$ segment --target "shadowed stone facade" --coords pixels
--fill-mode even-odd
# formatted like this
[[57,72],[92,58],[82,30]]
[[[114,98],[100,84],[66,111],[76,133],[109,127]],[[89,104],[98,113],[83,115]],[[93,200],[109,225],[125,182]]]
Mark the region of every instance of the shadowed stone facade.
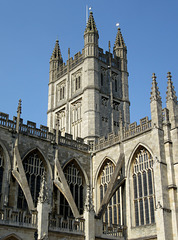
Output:
[[63,62],[58,39],[56,43],[50,61],[48,105],[48,127],[41,125],[39,130],[35,123],[28,121],[26,125],[21,118],[21,99],[18,106],[17,116],[10,120],[8,114],[0,113],[0,239],[7,240],[19,240],[44,239],[55,240],[60,239],[71,240],[82,240],[125,239],[134,240],[139,239],[178,240],[178,209],[177,205],[178,165],[178,110],[177,99],[170,71],[167,76],[166,108],[162,110],[162,102],[155,74],[153,74],[150,102],[151,114],[151,120],[146,117],[141,119],[139,125],[135,122],[130,124],[130,117],[128,87],[127,56],[127,48],[119,28],[112,54],[109,42],[109,51],[104,53],[98,44],[99,34],[91,11],[84,34],[84,49],[71,58],[69,48],[67,64]]

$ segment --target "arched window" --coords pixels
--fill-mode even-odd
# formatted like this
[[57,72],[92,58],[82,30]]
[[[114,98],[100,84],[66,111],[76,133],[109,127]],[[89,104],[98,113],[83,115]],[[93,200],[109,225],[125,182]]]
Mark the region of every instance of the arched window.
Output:
[[134,200],[135,226],[150,224],[155,222],[154,207],[155,198],[154,195],[154,189],[153,168],[153,160],[151,154],[144,148],[137,152],[135,156],[133,164],[133,183],[134,195],[133,193]]
[[[115,193],[111,199],[107,207],[104,215],[103,216],[103,222],[110,225],[113,224],[123,225],[122,224],[122,199],[121,190],[122,192],[121,186]],[[112,175],[114,171],[114,164],[110,161],[108,160],[103,167],[99,177],[99,181],[100,187],[99,185],[100,193],[100,205],[102,202],[103,198],[106,191]]]
[[[83,194],[84,178],[82,172],[74,161],[73,161],[65,167],[64,172],[66,179],[72,194],[77,207],[78,207],[79,213],[82,214],[83,212],[83,207],[84,203]],[[59,206],[60,204],[59,214],[64,216],[65,220],[67,217],[68,216],[73,216],[71,209],[67,201],[62,193],[60,193],[59,202],[60,200]]]
[[3,179],[4,165],[4,156],[2,147],[0,145],[0,203],[1,201],[2,191]]
[[[37,206],[37,203],[40,189],[42,177],[45,170],[45,167],[44,167],[41,155],[37,150],[35,150],[27,156],[23,162],[24,170],[26,174],[27,179],[30,189],[32,197],[35,207]],[[24,195],[22,190],[20,186],[19,187],[18,194],[18,198],[17,207],[21,209],[27,209],[27,203]]]

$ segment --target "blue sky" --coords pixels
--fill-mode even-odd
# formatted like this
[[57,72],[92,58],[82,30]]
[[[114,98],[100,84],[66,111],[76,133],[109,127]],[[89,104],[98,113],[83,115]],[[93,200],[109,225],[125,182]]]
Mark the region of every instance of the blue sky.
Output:
[[117,31],[116,23],[119,22],[123,36],[127,46],[128,52],[129,90],[131,105],[131,122],[137,121],[141,118],[147,116],[150,118],[150,105],[151,77],[153,72],[156,73],[158,84],[161,94],[164,108],[165,106],[165,96],[167,84],[167,71],[171,71],[175,88],[178,93],[178,63],[177,59],[178,55],[178,0],[106,0],[42,0],[0,0],[0,86],[1,90],[0,99],[0,111],[9,114],[11,119],[15,116],[19,99],[22,98],[22,117],[25,123],[29,120],[36,122],[38,127],[42,124],[46,126],[47,118],[48,85],[49,77],[49,60],[54,47],[56,38],[58,37],[63,58],[66,62],[68,47],[71,47],[71,56],[82,50],[84,44],[83,35],[86,24],[86,5],[91,6],[99,34],[99,46],[105,50],[108,50],[108,41],[110,40],[113,47]]

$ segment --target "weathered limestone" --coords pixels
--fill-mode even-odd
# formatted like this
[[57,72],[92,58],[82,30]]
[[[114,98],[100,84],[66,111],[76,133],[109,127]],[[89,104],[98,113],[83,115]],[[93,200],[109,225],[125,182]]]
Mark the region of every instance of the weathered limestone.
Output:
[[35,123],[28,120],[26,125],[21,118],[21,99],[18,106],[17,116],[10,120],[8,114],[0,113],[0,239],[22,239],[29,240],[33,239],[68,240],[104,240],[108,239],[127,240],[178,240],[178,234],[178,108],[177,99],[169,71],[168,80],[166,109],[162,109],[162,102],[155,75],[153,73],[150,102],[151,114],[151,120],[146,117],[140,119],[140,123],[130,123],[127,62],[127,49],[120,29],[118,29],[113,54],[109,51],[104,54],[98,43],[99,36],[92,12],[91,11],[84,35],[84,49],[71,58],[69,49],[67,64],[63,63],[58,39],[56,43],[50,61],[48,105],[48,127],[41,125],[38,130]]

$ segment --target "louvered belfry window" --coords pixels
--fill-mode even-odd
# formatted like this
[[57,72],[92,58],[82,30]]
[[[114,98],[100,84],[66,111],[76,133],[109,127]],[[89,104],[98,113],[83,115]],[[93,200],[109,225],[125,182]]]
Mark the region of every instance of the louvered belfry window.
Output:
[[133,176],[134,202],[135,222],[135,226],[150,224],[155,222],[154,205],[155,204],[154,189],[153,167],[153,160],[151,154],[145,149],[141,149],[136,155],[134,160],[133,167]]

